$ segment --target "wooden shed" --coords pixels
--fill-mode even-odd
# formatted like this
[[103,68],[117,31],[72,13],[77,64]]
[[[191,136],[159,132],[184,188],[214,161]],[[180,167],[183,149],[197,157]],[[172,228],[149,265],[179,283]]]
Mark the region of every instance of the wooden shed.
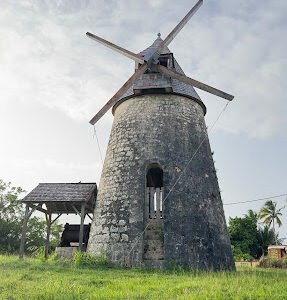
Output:
[[[92,218],[89,214],[93,214],[97,195],[97,187],[96,183],[83,183],[41,183],[22,199],[22,201],[26,206],[25,215],[22,230],[22,234],[20,248],[20,259],[22,259],[24,255],[24,248],[26,237],[27,224],[29,219],[34,211],[37,210],[45,214],[47,225],[47,235],[45,247],[45,257],[48,257],[49,241],[51,226],[62,214],[78,214],[81,218],[79,237],[79,250],[82,250],[84,230],[84,221],[86,214],[91,220]],[[54,214],[54,219],[52,218]]]
[[278,259],[282,258],[287,255],[287,245],[269,245],[268,248],[268,253],[269,257],[276,259]]

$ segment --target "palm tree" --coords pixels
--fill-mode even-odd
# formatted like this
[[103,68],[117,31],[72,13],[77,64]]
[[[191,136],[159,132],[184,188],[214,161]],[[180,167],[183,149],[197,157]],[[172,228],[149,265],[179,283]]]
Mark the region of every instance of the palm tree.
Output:
[[[277,204],[271,200],[267,200],[264,205],[260,211],[259,216],[260,219],[263,219],[263,224],[265,224],[269,226],[269,228],[272,223],[272,229],[275,237],[275,221],[279,227],[282,225],[280,218],[282,215],[281,211],[285,208],[283,207],[277,210],[276,206]],[[277,243],[277,238],[276,240],[276,245]]]
[[268,250],[268,246],[278,242],[278,239],[280,244],[280,239],[278,238],[278,234],[274,235],[274,233],[272,229],[270,231],[270,227],[267,225],[262,226],[264,227],[259,227],[258,232],[258,242],[261,254],[261,256],[263,256],[267,254]]

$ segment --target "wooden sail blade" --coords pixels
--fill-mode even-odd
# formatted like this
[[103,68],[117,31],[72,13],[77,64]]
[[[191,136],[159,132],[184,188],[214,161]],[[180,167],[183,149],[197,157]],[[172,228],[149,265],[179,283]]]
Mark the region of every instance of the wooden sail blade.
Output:
[[142,64],[137,70],[128,80],[117,92],[102,108],[90,121],[89,123],[93,125],[113,106],[119,99],[130,87],[135,81],[138,77],[142,75],[147,69],[148,68],[147,64]]
[[160,45],[157,51],[158,54],[160,54],[162,50],[165,46],[168,46],[171,42],[182,29],[191,18],[197,11],[203,3],[203,0],[199,0],[195,5],[187,14],[177,25],[169,34]]
[[143,58],[140,56],[130,51],[123,48],[108,41],[102,38],[91,33],[87,32],[86,35],[90,38],[111,49],[141,64],[145,63],[144,62]]
[[180,81],[184,83],[189,84],[204,91],[208,92],[215,95],[223,98],[227,100],[232,101],[234,97],[235,96],[233,96],[213,87],[191,78],[179,73],[174,70],[172,70],[160,65],[157,65],[158,71],[162,73],[167,76],[171,77]]

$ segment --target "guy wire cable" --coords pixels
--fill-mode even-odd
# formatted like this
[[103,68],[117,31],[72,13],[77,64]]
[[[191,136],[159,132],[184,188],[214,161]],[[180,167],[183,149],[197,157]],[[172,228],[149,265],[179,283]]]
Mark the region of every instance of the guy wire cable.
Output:
[[[201,142],[189,161],[187,163],[182,171],[179,175],[177,179],[167,194],[164,198],[162,202],[162,206],[163,205],[165,201],[173,190],[185,171],[197,153],[204,142],[208,137],[208,133],[210,133],[219,119],[225,111],[227,108],[230,102],[227,102],[226,104],[216,119],[211,126],[209,130],[207,130],[206,135]],[[150,223],[148,223],[145,227],[143,231],[140,233],[138,238],[135,242],[128,254],[127,258],[130,256],[135,247],[138,243],[140,239],[146,230],[149,226]]]

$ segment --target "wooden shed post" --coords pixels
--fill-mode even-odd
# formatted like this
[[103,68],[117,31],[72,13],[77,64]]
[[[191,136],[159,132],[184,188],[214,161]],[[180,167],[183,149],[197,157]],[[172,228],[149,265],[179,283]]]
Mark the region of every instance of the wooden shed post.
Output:
[[26,238],[27,229],[28,221],[32,214],[35,209],[32,208],[30,212],[28,204],[26,204],[26,208],[24,218],[22,229],[22,234],[20,244],[19,259],[23,259],[24,257],[24,250],[25,246]]
[[45,247],[45,259],[49,258],[48,257],[49,251],[49,246],[50,234],[52,219],[51,221],[52,217],[52,215],[50,212],[49,214],[45,214],[46,218],[47,226],[47,233]]
[[26,208],[24,218],[22,229],[21,241],[20,242],[19,259],[23,260],[24,256],[24,248],[26,240],[27,225],[28,223],[29,218],[31,215],[33,211],[29,212],[29,208],[27,204],[26,203]]
[[85,203],[82,203],[81,208],[81,221],[80,225],[79,240],[79,250],[82,251],[83,251],[83,243],[84,231],[84,227],[85,211]]

